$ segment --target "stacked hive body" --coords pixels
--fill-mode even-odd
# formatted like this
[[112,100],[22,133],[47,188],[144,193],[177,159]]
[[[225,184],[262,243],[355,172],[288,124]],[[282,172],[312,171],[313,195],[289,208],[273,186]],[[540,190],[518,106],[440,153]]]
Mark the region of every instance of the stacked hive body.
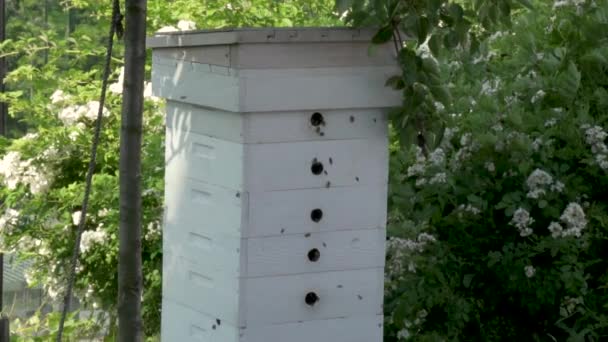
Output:
[[163,242],[164,261],[163,278],[162,337],[164,342],[185,341],[236,342],[378,342],[382,340],[382,313],[388,159],[386,111],[400,102],[400,94],[384,86],[386,79],[397,71],[391,49],[382,45],[369,54],[372,31],[343,29],[252,30],[212,31],[158,35],[149,39],[148,45],[153,48],[153,87],[155,95],[167,99],[166,172],[166,205]]

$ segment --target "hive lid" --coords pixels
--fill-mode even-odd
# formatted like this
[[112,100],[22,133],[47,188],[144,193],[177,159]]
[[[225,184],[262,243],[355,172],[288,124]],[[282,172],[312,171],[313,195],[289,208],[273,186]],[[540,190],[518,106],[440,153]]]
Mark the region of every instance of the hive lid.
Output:
[[306,43],[329,42],[335,43],[342,42],[363,42],[370,41],[378,30],[372,28],[356,29],[343,27],[339,28],[254,28],[232,29],[185,31],[169,32],[157,33],[147,39],[147,48],[156,48],[187,47],[199,46],[222,45],[249,44],[256,43]]

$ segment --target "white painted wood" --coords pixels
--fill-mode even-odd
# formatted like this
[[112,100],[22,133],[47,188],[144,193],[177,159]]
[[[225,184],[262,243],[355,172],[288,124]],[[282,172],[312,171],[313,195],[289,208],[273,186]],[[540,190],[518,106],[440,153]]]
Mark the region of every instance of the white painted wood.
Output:
[[[236,325],[239,320],[239,282],[238,273],[239,263],[214,257],[204,257],[194,260],[171,253],[164,248],[163,263],[163,298],[173,301],[197,311]],[[217,270],[225,266],[225,272]]]
[[[319,141],[376,138],[382,138],[387,136],[387,110],[379,109],[348,109],[342,110],[297,111],[293,112],[262,112],[250,113],[245,116],[244,140],[248,143],[269,143],[303,141]],[[311,124],[311,119],[317,112],[323,119],[323,125],[316,127]]]
[[370,342],[383,340],[383,316],[379,315],[373,316],[361,316],[324,320],[288,323],[284,324],[277,324],[255,327],[249,327],[240,329],[241,338],[240,342],[333,342]]
[[163,316],[161,328],[161,340],[169,342],[237,342],[241,341],[238,328],[226,322],[220,320],[218,325],[217,318],[200,313],[163,297],[162,308]]
[[[316,42],[314,43],[301,43],[297,44],[289,43],[261,44],[241,44],[231,47],[230,56],[230,66],[241,69],[269,69],[334,67],[357,66],[361,67],[372,66],[386,66],[395,64],[395,56],[394,49],[375,49],[370,54],[370,42]],[[205,59],[199,57],[198,62],[207,63]]]
[[401,72],[396,66],[362,67],[297,68],[289,69],[235,69],[212,65],[172,60],[157,56],[153,58],[153,95],[171,100],[234,112],[289,111],[306,109],[311,110],[360,108],[389,108],[402,104],[402,93],[385,87],[386,79]]
[[171,185],[165,189],[165,200],[166,204],[165,213],[165,230],[175,227],[185,240],[183,242],[187,241],[190,233],[209,238],[226,237],[233,237],[240,238],[247,218],[247,194],[233,190],[183,177],[175,177],[169,169],[167,182]]
[[[342,27],[333,27],[331,28],[258,28],[236,29],[205,30],[182,32],[157,32],[154,37],[148,37],[147,42],[147,48],[156,48],[185,47],[219,45],[228,45],[248,43],[265,43],[269,44],[290,42],[295,43],[326,42],[370,42],[378,29],[361,28],[357,29]],[[390,48],[387,43],[387,48]]]
[[397,67],[389,66],[379,67],[356,67],[258,70],[254,69],[243,69],[239,71],[240,89],[239,112],[274,111],[332,108],[336,109],[359,108],[385,108],[398,106],[403,102],[402,93],[385,86],[386,80],[392,76],[401,73]]
[[224,67],[167,59],[156,56],[153,57],[152,88],[153,94],[158,97],[215,108],[219,108],[231,111],[238,112],[240,108],[240,98],[239,80],[236,75],[237,71]]
[[[382,315],[383,281],[383,268],[372,269],[349,271],[317,273],[273,277],[249,278],[245,280],[244,301],[240,309],[244,311],[245,323],[248,328],[272,324],[329,319],[361,315]],[[308,292],[314,292],[320,297],[319,302],[312,307],[306,304],[305,297]]]
[[317,111],[256,112],[244,114],[206,108],[189,104],[172,101],[167,102],[167,126],[173,129],[182,130],[234,142],[251,144],[304,141],[314,141],[361,139],[386,136],[388,124],[387,119],[387,109],[367,109],[321,110],[317,112],[322,115],[323,123],[318,129],[311,124],[311,118]]
[[166,134],[165,152],[166,166],[166,178],[170,185],[172,179],[188,178],[236,190],[235,193],[243,189],[244,157],[243,145],[192,133],[191,132],[167,129]]
[[233,142],[240,143],[246,142],[243,137],[245,132],[244,126],[245,122],[245,116],[239,113],[201,107],[189,104],[172,101],[167,101],[166,108],[167,115],[166,120],[167,129],[178,131],[187,131],[198,134]]
[[[319,189],[306,189],[287,191],[274,191],[249,193],[248,223],[243,232],[243,237],[257,237],[312,233],[343,230],[385,228],[387,216],[387,184],[351,187],[335,187]],[[321,209],[323,214],[320,222],[312,222],[311,213],[314,209]]]
[[[251,238],[246,240],[247,246],[247,277],[271,276],[346,270],[375,268],[384,267],[386,234],[384,229],[355,230],[259,238]],[[316,261],[313,250],[319,252],[319,257]]]
[[[388,143],[387,138],[377,138],[362,140],[338,140],[321,142],[317,141],[288,143],[246,145],[245,158],[245,182],[248,192],[255,192],[279,190],[287,190],[365,185],[377,185],[386,184],[388,180],[388,167],[381,167],[388,164]],[[323,172],[318,175],[313,174],[311,169],[315,161],[323,164]]]

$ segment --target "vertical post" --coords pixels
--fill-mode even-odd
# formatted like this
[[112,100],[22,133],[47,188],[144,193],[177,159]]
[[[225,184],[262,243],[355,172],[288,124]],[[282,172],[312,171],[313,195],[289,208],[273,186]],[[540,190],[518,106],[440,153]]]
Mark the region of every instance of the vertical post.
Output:
[[[0,342],[10,342],[9,331],[9,319],[2,314],[0,318]],[[6,135],[7,131],[6,124],[7,126],[7,104],[4,102],[0,102],[0,134]],[[5,0],[0,0],[0,42],[5,41],[5,31],[6,25],[5,21],[6,17],[5,12]],[[4,279],[3,277],[4,273],[4,255],[0,253],[0,312],[3,311],[4,304],[3,299],[4,289],[3,285]],[[4,84],[4,80],[6,72],[6,61],[4,57],[0,57],[0,93],[4,93],[5,89]]]

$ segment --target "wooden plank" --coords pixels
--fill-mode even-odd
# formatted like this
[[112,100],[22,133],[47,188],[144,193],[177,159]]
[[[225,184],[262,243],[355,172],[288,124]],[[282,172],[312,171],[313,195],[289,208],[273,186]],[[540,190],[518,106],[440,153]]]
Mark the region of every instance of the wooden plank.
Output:
[[[241,237],[241,228],[245,224],[247,211],[247,197],[245,193],[237,195],[237,191],[183,177],[178,178],[167,179],[168,185],[165,190],[165,219],[166,229],[173,229],[182,234],[192,233],[215,239],[219,237]],[[172,176],[172,172],[168,171],[167,175]],[[188,239],[185,234],[181,238]]]
[[366,185],[382,185],[388,183],[388,141],[386,137],[372,139],[320,141],[246,145],[245,183],[246,189],[250,192],[336,187]]
[[163,258],[163,298],[176,302],[198,312],[213,316],[227,322],[237,325],[239,314],[239,262],[232,260],[224,260],[214,257],[193,260],[168,251],[165,248]]
[[240,331],[241,337],[240,342],[340,342],[371,342],[383,340],[383,315],[377,315],[373,316],[369,315],[335,319],[289,323],[285,324],[280,324],[241,328]]
[[216,317],[207,315],[201,313],[167,299],[163,297],[162,307],[161,340],[169,342],[239,342],[239,330],[235,326]]
[[244,123],[246,116],[241,113],[232,112],[202,107],[186,103],[182,103],[174,101],[167,101],[166,107],[167,115],[166,121],[167,129],[192,132],[198,134],[233,142],[240,143],[244,143]]
[[171,180],[188,178],[207,183],[235,190],[235,195],[243,189],[244,157],[243,145],[209,137],[189,132],[172,129],[167,129],[165,146],[166,170],[165,178],[168,183],[166,187],[171,186]]
[[400,106],[403,100],[402,93],[385,86],[386,80],[392,76],[402,74],[398,67],[388,66],[376,67],[299,68],[295,69],[239,69],[240,87],[239,112],[286,111],[307,109],[312,110],[362,108],[388,108]]
[[355,230],[272,237],[247,239],[247,277],[271,276],[334,271],[351,270],[384,267],[386,234],[384,229],[373,229],[371,230]]
[[[167,126],[172,129],[182,130],[234,142],[251,144],[262,143],[293,142],[297,141],[362,139],[374,137],[382,137],[388,135],[387,109],[359,109],[307,111],[264,112],[238,113],[206,108],[189,104],[172,101],[167,102]],[[321,117],[322,123],[317,126],[312,125],[317,119]]]
[[[294,43],[317,42],[346,42],[359,41],[370,42],[377,30],[372,28],[366,28],[358,29],[343,27],[334,27],[328,28],[313,27],[309,28],[258,28],[203,30],[183,32],[177,32],[157,33],[152,37],[148,37],[146,42],[148,48],[167,48],[179,46],[184,47],[219,45],[229,45],[243,43],[279,43],[290,42]],[[386,44],[386,49],[392,49],[391,44]]]
[[160,49],[155,50],[153,54],[155,57],[172,60],[177,60],[205,64],[218,65],[227,67],[231,67],[230,58],[230,47],[226,45],[220,45],[216,46],[194,47],[182,48],[178,47],[174,48]]
[[[387,210],[387,184],[375,185],[351,187],[336,187],[317,189],[306,189],[286,191],[254,192],[249,194],[249,200],[248,221],[243,236],[248,237],[278,236],[284,235],[346,230],[381,228],[386,228]],[[322,216],[318,222],[312,221],[312,216],[315,209],[321,210]]]
[[243,44],[232,46],[230,55],[231,61],[229,66],[240,69],[269,69],[346,67],[359,66],[363,67],[372,66],[391,66],[395,65],[394,49],[387,49],[379,48],[370,53],[370,42],[318,42],[316,43],[302,43],[298,44],[288,43],[262,44]]
[[[249,278],[244,280],[244,300],[241,306],[245,321],[244,323],[248,328],[273,324],[320,320],[361,315],[382,315],[383,289],[384,272],[382,268],[371,269],[350,271],[316,273],[273,277]],[[313,306],[308,305],[305,301],[307,294],[313,292],[318,295],[319,301]]]
[[152,89],[155,96],[171,100],[196,104],[208,107],[219,108],[235,112],[239,112],[239,81],[234,70],[223,67],[214,67],[208,64],[203,64],[153,57]]
[[402,93],[385,86],[386,79],[401,72],[396,66],[364,67],[346,67],[279,69],[236,69],[197,63],[154,57],[152,78],[154,95],[165,99],[234,112],[249,112],[311,110],[363,108],[390,108],[402,105]]

